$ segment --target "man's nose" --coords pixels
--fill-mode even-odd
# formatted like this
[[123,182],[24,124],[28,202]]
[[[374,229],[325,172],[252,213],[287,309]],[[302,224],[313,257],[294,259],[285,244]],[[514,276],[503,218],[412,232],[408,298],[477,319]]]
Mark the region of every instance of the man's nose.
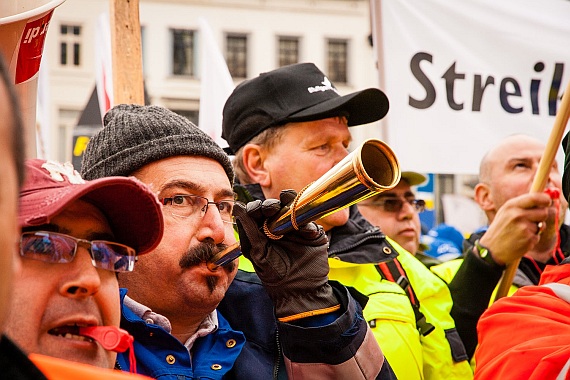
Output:
[[86,248],[78,247],[78,250],[74,259],[71,263],[65,265],[67,266],[65,274],[60,286],[60,294],[67,297],[76,298],[84,298],[96,294],[99,290],[101,286],[101,281],[98,270],[93,265],[90,253]]
[[204,239],[209,238],[213,240],[214,244],[218,244],[223,242],[225,238],[226,223],[223,220],[220,213],[215,204],[209,203],[206,207],[205,212],[199,222],[200,224],[196,236],[199,241],[203,241]]

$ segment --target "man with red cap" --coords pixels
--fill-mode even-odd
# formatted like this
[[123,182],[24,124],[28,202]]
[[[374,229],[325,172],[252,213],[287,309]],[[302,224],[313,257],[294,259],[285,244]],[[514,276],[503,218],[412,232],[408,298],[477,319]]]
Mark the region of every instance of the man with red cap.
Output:
[[[24,167],[21,119],[17,98],[0,53],[0,114],[4,115],[0,124],[0,169],[2,176],[0,183],[0,248],[0,333],[5,334],[0,336],[0,377],[10,379],[117,379],[140,379],[144,377],[113,370],[116,352],[127,349],[132,337],[118,329],[119,293],[115,272],[132,270],[137,254],[145,254],[157,244],[162,234],[162,216],[156,198],[141,184],[131,179],[121,178],[85,183],[69,165],[30,159]],[[148,218],[147,229],[142,233],[130,232],[130,223],[139,224],[138,218]],[[20,189],[20,214],[18,215],[18,189]],[[28,178],[23,185],[26,170]],[[20,235],[20,227],[25,229]]]
[[[138,256],[149,252],[159,243],[163,230],[160,206],[155,196],[141,183],[131,178],[117,177],[85,182],[69,163],[32,159],[26,161],[27,178],[20,192],[19,224],[22,230],[19,241],[19,252],[22,262],[21,272],[14,278],[12,302],[6,319],[5,334],[28,354],[33,362],[50,377],[78,376],[84,372],[110,378],[124,376],[122,372],[113,371],[117,353],[132,349],[132,336],[118,328],[120,319],[119,291],[116,273],[133,271]],[[96,371],[90,366],[84,366],[58,361],[53,357],[109,369],[109,372]]]

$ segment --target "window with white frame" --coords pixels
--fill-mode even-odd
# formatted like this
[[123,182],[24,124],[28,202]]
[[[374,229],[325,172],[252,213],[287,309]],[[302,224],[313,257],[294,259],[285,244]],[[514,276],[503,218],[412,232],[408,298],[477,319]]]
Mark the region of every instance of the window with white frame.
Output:
[[280,67],[297,63],[299,62],[299,38],[295,37],[280,36],[278,39],[278,66]]
[[247,35],[241,34],[226,34],[226,62],[232,78],[247,78]]
[[327,42],[327,61],[328,65],[327,76],[333,83],[348,83],[347,71],[348,49],[348,41],[343,39],[329,39]]
[[81,53],[82,37],[81,33],[82,27],[78,25],[62,24],[60,26],[60,65],[68,67],[77,67],[81,66]]
[[195,34],[193,30],[179,29],[171,29],[172,39],[172,74],[180,76],[195,76]]

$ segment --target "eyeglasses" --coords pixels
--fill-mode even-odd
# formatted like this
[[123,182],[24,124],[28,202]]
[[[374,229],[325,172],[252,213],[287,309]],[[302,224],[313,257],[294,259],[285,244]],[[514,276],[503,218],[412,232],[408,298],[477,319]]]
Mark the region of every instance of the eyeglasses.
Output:
[[403,200],[400,198],[386,198],[381,200],[373,202],[360,204],[363,206],[376,207],[381,207],[387,212],[400,212],[403,206],[404,202],[408,203],[414,208],[416,212],[420,213],[425,210],[425,201],[420,199],[407,199]]
[[115,272],[129,272],[133,271],[136,258],[136,252],[133,248],[118,243],[100,240],[89,241],[84,239],[80,239],[67,235],[59,233],[42,231],[35,231],[21,233],[20,244],[20,255],[25,258],[51,263],[71,263],[76,256],[78,245],[82,244],[88,247],[92,261],[93,266],[97,268],[103,269]]
[[206,198],[201,196],[186,194],[185,195],[179,194],[172,197],[159,199],[163,205],[168,206],[173,216],[188,218],[200,213],[200,217],[204,217],[210,204],[215,205],[220,214],[221,218],[224,222],[234,224],[234,219],[232,214],[235,200],[224,200],[217,202],[210,201]]

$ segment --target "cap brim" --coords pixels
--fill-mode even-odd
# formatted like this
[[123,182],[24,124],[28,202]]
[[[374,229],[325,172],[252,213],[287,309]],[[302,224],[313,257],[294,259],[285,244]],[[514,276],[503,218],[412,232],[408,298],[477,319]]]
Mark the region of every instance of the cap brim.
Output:
[[50,223],[51,219],[62,211],[75,200],[82,199],[94,205],[104,214],[115,236],[117,242],[128,245],[136,250],[138,255],[148,253],[158,245],[162,237],[163,231],[163,221],[161,207],[156,197],[139,181],[124,177],[107,177],[82,184],[48,189],[41,189],[21,195],[20,200],[20,213],[19,222],[21,227],[35,226]]
[[414,186],[422,184],[427,181],[427,177],[424,175],[416,172],[408,171],[403,171],[405,172],[401,172],[401,179],[403,179],[407,181],[410,186]]
[[337,116],[345,112],[348,114],[348,126],[353,126],[370,123],[381,119],[386,115],[389,109],[389,102],[387,97],[381,90],[374,88],[370,88],[361,91],[330,99],[302,110],[286,117],[282,122],[293,122],[318,120],[323,118]]

